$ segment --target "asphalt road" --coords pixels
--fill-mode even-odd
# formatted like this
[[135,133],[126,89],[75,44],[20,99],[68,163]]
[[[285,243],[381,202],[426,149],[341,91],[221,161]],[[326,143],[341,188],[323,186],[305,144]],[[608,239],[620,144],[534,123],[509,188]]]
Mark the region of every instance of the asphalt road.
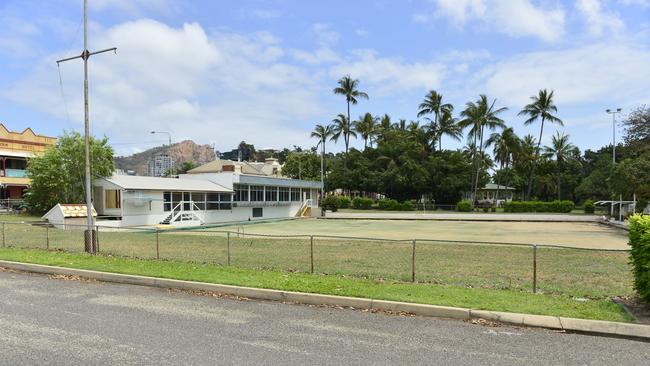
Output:
[[552,332],[547,330],[477,325],[454,320],[367,313],[356,310],[314,307],[258,301],[249,301],[196,295],[182,292],[136,286],[54,279],[39,275],[0,271],[0,365],[36,364],[85,365],[94,364],[181,364],[365,364],[504,365],[650,365],[650,344],[639,341]]

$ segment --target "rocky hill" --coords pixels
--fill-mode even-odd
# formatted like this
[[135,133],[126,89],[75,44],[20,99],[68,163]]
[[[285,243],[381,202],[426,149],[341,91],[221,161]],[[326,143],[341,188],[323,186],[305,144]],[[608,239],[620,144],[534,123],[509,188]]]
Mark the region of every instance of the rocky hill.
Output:
[[167,146],[162,146],[156,147],[128,156],[121,156],[115,157],[116,169],[133,170],[139,175],[147,175],[148,171],[148,162],[150,158],[156,155],[170,151],[175,164],[178,165],[186,161],[192,161],[200,165],[215,159],[214,151],[210,145],[199,145],[190,140],[186,140],[181,142],[173,144],[171,149]]

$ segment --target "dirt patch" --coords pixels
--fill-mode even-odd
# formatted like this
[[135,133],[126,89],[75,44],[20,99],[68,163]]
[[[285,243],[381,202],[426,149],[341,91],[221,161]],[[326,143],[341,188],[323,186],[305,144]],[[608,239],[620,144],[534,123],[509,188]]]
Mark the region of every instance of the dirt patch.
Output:
[[642,302],[640,298],[634,297],[636,298],[616,298],[614,301],[618,303],[624,307],[626,311],[630,313],[635,317],[638,324],[650,325],[650,305]]

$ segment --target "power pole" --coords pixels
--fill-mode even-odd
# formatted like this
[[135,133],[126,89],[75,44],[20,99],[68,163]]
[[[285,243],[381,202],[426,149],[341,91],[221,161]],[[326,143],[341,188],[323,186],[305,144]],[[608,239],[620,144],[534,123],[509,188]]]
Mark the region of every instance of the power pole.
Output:
[[616,110],[607,109],[606,112],[607,113],[612,115],[612,148],[613,146],[612,159],[613,165],[617,164],[616,163],[616,114],[620,114],[622,109],[621,108],[617,108]]
[[96,236],[94,228],[94,219],[92,213],[92,194],[91,179],[90,148],[89,106],[88,97],[88,60],[90,56],[110,51],[116,52],[116,47],[93,52],[88,52],[87,35],[87,0],[84,0],[84,49],[81,55],[56,61],[58,65],[63,62],[81,58],[84,62],[84,129],[85,151],[85,193],[87,213],[87,228],[84,237],[85,251],[94,254],[97,252],[96,241]]

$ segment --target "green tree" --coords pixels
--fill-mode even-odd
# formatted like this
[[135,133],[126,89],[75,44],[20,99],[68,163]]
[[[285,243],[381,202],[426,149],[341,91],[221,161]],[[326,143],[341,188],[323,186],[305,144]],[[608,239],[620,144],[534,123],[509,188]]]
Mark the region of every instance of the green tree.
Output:
[[364,141],[364,151],[368,146],[369,142],[371,147],[378,131],[377,122],[377,118],[372,116],[370,113],[366,113],[358,119],[358,120],[353,122],[353,127],[355,131]]
[[540,156],[540,146],[543,134],[544,125],[547,120],[550,123],[556,123],[563,127],[563,121],[553,114],[557,113],[557,108],[553,99],[554,91],[549,92],[545,89],[539,91],[538,95],[531,97],[532,103],[525,106],[518,114],[530,117],[523,123],[526,125],[532,124],[538,120],[541,120],[540,131],[539,137],[535,151],[535,158],[532,165],[529,178],[526,199],[530,199],[537,162]]
[[347,75],[338,80],[339,87],[334,88],[333,92],[337,95],[341,95],[345,96],[347,104],[347,120],[351,121],[350,104],[356,105],[359,99],[369,99],[368,94],[358,89],[359,81],[358,79],[352,79],[350,75]]
[[[497,132],[492,133],[486,142],[486,147],[493,146],[494,161],[500,164],[500,171],[504,169],[508,169],[513,160],[513,156],[517,151],[519,147],[519,139],[512,128],[510,127],[504,129],[501,133]],[[495,203],[499,194],[500,184],[500,175],[495,174],[495,182],[497,185],[497,190],[495,198]],[[508,184],[506,180],[506,187]]]
[[[31,180],[31,185],[25,196],[26,205],[30,211],[37,214],[42,214],[58,203],[85,203],[84,170],[84,138],[77,132],[65,133],[58,139],[56,144],[46,150],[44,154],[35,157],[29,160],[26,173]],[[113,157],[113,149],[108,144],[108,138],[105,137],[101,139],[90,138],[91,174],[92,178],[107,177],[112,175],[115,169]]]
[[557,199],[561,201],[561,188],[562,166],[563,162],[568,158],[572,156],[572,152],[575,148],[575,146],[569,142],[569,135],[557,132],[552,138],[552,142],[551,146],[547,146],[543,149],[546,156],[554,158],[557,166]]
[[[425,97],[425,99],[419,104],[418,109],[417,117],[422,117],[428,115],[433,115],[433,118],[428,120],[430,121],[429,129],[431,133],[432,141],[432,148],[434,148],[438,139],[442,137],[443,133],[442,129],[441,116],[447,114],[447,118],[446,123],[448,124],[454,120],[450,117],[453,111],[453,105],[442,102],[442,94],[440,94],[434,90],[430,90]],[[449,129],[449,125],[445,128]]]
[[349,150],[350,137],[352,136],[356,138],[357,136],[349,119],[344,114],[339,114],[336,118],[332,120],[332,128],[331,140],[338,142],[339,138],[343,136],[345,147],[346,156]]
[[326,147],[325,147],[327,139],[331,137],[332,133],[332,129],[330,125],[325,125],[317,124],[314,130],[310,136],[319,140],[319,145],[321,145],[321,178],[324,180],[326,169],[326,163],[325,159],[326,155]]
[[473,184],[473,189],[472,202],[476,201],[480,172],[482,168],[481,163],[483,159],[479,159],[483,154],[483,141],[485,129],[493,130],[497,128],[505,128],[505,123],[497,115],[507,110],[507,107],[495,108],[496,98],[490,103],[486,95],[480,95],[479,99],[475,102],[468,102],[465,109],[460,113],[463,118],[458,125],[463,129],[469,127],[470,129],[468,137],[474,140],[474,146],[479,142],[477,153],[474,155],[476,175]]
[[288,153],[285,163],[282,168],[282,175],[290,178],[314,181],[320,181],[321,178],[320,173],[320,167],[321,161],[319,156],[314,151],[304,152],[294,152],[296,151]]

